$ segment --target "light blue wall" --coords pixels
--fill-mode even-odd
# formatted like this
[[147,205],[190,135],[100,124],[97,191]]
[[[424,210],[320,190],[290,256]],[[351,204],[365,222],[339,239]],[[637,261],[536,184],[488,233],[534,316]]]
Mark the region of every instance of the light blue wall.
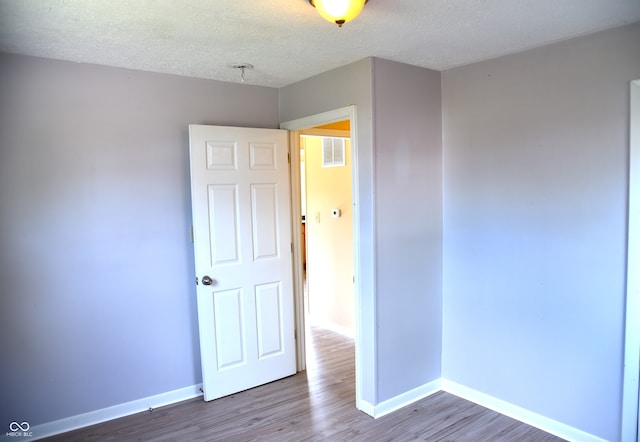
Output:
[[640,77],[640,23],[490,61],[451,70],[443,74],[444,189],[444,304],[443,377],[608,440],[618,440],[621,411],[628,169],[629,81]]
[[192,251],[189,235],[190,209],[187,124],[192,123],[278,128],[278,90],[24,57],[0,55],[0,282],[1,286],[0,331],[0,424],[22,419],[35,425],[201,383]]
[[442,314],[442,173],[441,76],[438,72],[380,59],[373,59],[373,81],[375,166],[376,269],[378,400],[384,401],[440,378],[441,374]]

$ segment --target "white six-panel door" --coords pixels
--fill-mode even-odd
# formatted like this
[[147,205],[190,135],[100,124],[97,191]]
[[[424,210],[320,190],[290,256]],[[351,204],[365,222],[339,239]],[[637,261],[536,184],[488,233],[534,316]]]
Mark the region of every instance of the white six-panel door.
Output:
[[204,399],[208,401],[294,374],[296,370],[295,354],[290,215],[290,204],[287,130],[190,125],[191,187],[198,314],[203,378]]

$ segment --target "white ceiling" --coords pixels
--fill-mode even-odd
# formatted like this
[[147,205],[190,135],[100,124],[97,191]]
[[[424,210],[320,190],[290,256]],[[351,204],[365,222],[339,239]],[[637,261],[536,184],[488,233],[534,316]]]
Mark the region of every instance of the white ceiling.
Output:
[[363,58],[373,56],[433,69],[442,70],[536,47],[569,38],[640,21],[640,0],[370,0],[359,17],[341,28],[323,20],[305,0],[0,0],[0,51],[58,59],[235,82],[240,82],[240,74],[231,67],[239,63],[251,63],[256,67],[246,74],[248,84],[281,87]]

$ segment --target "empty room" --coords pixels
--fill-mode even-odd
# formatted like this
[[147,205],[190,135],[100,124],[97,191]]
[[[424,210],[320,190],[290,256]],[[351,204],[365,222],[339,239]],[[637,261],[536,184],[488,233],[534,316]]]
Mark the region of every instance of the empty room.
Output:
[[[639,0],[430,0],[294,0],[248,1],[0,0],[0,436],[10,440],[72,440],[485,441],[502,440],[638,441],[640,357],[640,8]],[[345,184],[320,203],[318,196],[336,184],[337,172]],[[309,315],[320,304],[326,309],[323,322]],[[316,157],[317,169],[300,167]],[[304,182],[325,174],[308,189]],[[337,313],[331,303],[349,306]]]

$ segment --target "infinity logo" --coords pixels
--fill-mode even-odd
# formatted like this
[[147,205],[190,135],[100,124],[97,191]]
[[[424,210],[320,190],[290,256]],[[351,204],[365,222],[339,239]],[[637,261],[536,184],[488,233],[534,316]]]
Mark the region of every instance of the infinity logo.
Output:
[[21,424],[15,421],[14,421],[12,422],[11,422],[9,427],[12,432],[22,431],[25,432],[29,430],[30,426],[30,424],[26,421],[21,423]]

